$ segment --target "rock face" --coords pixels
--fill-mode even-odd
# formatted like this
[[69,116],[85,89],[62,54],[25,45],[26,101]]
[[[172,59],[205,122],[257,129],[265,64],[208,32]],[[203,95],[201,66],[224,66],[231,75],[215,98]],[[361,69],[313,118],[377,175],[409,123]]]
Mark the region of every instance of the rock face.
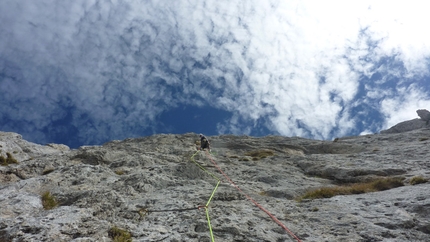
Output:
[[[109,142],[101,146],[86,146],[70,150],[67,146],[51,144],[44,146],[27,142],[18,134],[0,132],[0,150],[3,157],[8,153],[13,155],[19,163],[0,167],[0,241],[112,241],[109,230],[114,227],[130,231],[133,241],[211,241],[205,210],[197,208],[206,204],[217,183],[216,176],[221,181],[208,207],[214,241],[297,241],[265,213],[248,200],[246,196],[250,197],[271,213],[302,241],[430,241],[430,182],[410,186],[409,181],[414,177],[430,178],[430,129],[424,128],[401,133],[381,134],[339,138],[334,141],[321,141],[292,137],[267,136],[261,138],[225,135],[210,137],[213,155],[209,156],[203,152],[198,152],[193,158],[206,172],[190,160],[196,150],[197,134],[169,135],[161,134],[148,137]],[[310,189],[372,180],[379,177],[404,177],[404,186],[383,191],[302,201],[294,200]],[[59,204],[51,210],[44,209],[40,195],[49,191]],[[219,167],[246,195],[242,194],[224,178],[210,159],[214,160]]]

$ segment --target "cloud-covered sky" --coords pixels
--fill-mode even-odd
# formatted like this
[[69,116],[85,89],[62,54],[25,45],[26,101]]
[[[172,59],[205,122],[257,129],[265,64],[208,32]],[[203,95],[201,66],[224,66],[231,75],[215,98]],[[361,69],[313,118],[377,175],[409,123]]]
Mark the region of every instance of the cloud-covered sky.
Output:
[[298,136],[319,139],[378,132],[402,121],[417,118],[415,110],[422,108],[430,109],[430,33],[427,29],[430,18],[428,11],[430,4],[425,1],[361,1],[205,0],[152,1],[148,0],[37,0],[1,0],[0,6],[0,130],[18,132],[28,140],[39,143],[63,143],[73,147],[90,144],[100,144],[109,140],[163,133],[201,132],[210,135],[229,133],[233,134]]

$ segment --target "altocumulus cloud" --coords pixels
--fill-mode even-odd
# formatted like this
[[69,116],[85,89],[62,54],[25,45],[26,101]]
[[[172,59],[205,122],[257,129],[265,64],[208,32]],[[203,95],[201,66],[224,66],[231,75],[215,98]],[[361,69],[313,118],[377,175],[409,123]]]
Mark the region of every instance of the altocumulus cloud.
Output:
[[74,1],[46,0],[2,0],[0,4],[0,129],[18,132],[37,142],[61,142],[73,146],[84,144],[97,144],[109,140],[160,132],[160,115],[173,109],[191,106],[225,111],[230,114],[218,119],[214,130],[218,133],[254,134],[266,129],[268,133],[326,139],[345,135],[375,132],[404,120],[415,118],[414,109],[430,106],[429,68],[430,40],[426,25],[430,20],[425,2],[367,1],[230,1],[223,0],[155,1],[78,0]]

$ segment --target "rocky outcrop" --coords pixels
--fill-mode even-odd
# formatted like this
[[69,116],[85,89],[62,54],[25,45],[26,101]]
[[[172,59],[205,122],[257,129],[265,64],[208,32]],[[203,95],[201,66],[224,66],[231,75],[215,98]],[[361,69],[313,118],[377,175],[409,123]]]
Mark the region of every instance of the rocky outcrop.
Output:
[[421,119],[412,119],[414,120],[405,121],[395,125],[392,127],[386,130],[383,130],[379,133],[384,134],[390,134],[406,132],[419,129],[426,128],[427,126],[426,122]]
[[430,120],[430,112],[428,110],[424,109],[420,109],[416,111],[418,115],[422,120],[427,122],[427,124]]
[[[211,241],[205,210],[198,207],[206,204],[217,182],[214,176],[218,177],[221,181],[208,208],[215,241],[297,241],[268,216],[247,199],[246,194],[273,214],[299,238],[303,241],[425,241],[430,237],[430,182],[410,186],[409,180],[418,177],[430,179],[429,129],[423,128],[401,133],[391,133],[339,138],[335,142],[312,140],[295,137],[270,136],[258,138],[246,136],[225,135],[210,137],[213,155],[209,156],[203,152],[197,153],[193,158],[201,168],[189,159],[196,151],[198,134],[162,135],[108,142],[100,146],[86,146],[72,150],[62,145],[51,144],[44,146],[27,142],[18,134],[0,132],[0,155],[12,154],[19,163],[0,167],[0,241],[112,241],[112,228],[120,228],[130,232],[134,241]],[[380,177],[394,177],[403,178],[404,186],[378,192],[350,195],[335,196],[330,198],[298,201],[294,200],[309,190],[321,187],[334,187],[350,183],[369,181]],[[42,201],[42,193],[51,193],[59,206],[46,210]],[[220,174],[210,158],[246,193],[241,193]]]
[[425,109],[421,109],[416,111],[420,119],[415,119],[407,121],[402,122],[386,130],[383,130],[379,133],[383,134],[398,133],[406,132],[418,129],[425,128],[430,128],[430,122],[429,124],[430,116],[430,112]]

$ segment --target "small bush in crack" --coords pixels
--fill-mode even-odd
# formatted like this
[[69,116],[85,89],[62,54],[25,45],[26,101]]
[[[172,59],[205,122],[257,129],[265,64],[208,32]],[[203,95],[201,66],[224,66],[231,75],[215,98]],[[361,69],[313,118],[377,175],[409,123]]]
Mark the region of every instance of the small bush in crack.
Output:
[[54,208],[58,206],[58,203],[55,197],[48,191],[47,191],[43,193],[41,199],[42,197],[42,204],[45,210],[49,210]]
[[329,198],[338,195],[344,195],[359,194],[387,190],[405,185],[403,183],[404,178],[392,177],[390,178],[383,178],[364,183],[359,183],[348,185],[342,186],[324,187],[309,191],[302,196],[297,199],[299,201],[306,199],[310,199]]
[[428,182],[428,179],[426,179],[421,176],[416,176],[412,178],[411,179],[409,182],[411,185],[415,185]]
[[130,232],[127,231],[114,226],[115,227],[110,228],[108,232],[109,237],[113,239],[114,242],[132,242],[132,240]]

